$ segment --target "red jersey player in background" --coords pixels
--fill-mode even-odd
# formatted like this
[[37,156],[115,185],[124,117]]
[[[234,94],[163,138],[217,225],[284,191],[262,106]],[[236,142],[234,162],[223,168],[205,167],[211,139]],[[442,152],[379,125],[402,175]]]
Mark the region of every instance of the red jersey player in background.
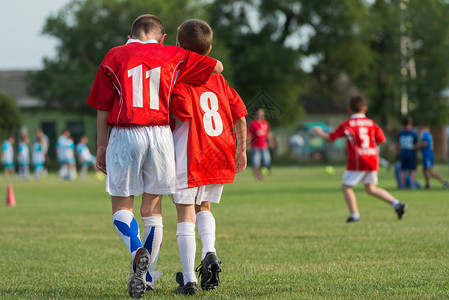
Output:
[[[203,246],[201,264],[198,268],[201,278],[201,287],[205,290],[214,289],[219,283],[220,262],[216,254],[215,245],[215,220],[210,210],[210,202],[218,203],[222,194],[223,184],[233,182],[236,172],[242,172],[246,167],[246,107],[237,93],[229,86],[222,75],[211,76],[204,85],[184,84],[177,84],[173,92],[173,99],[170,105],[170,110],[175,118],[173,135],[175,144],[177,187],[176,192],[173,196],[173,201],[176,205],[178,214],[177,238],[183,273],[178,273],[176,278],[179,285],[175,292],[183,294],[194,294],[198,289],[194,266],[196,246],[195,239],[195,220],[197,224],[199,236]],[[211,51],[212,30],[208,24],[201,20],[187,20],[178,29],[177,40],[180,47],[203,54],[207,54]],[[237,136],[237,146],[235,140]]]
[[343,180],[342,189],[350,214],[346,222],[357,222],[361,220],[357,206],[356,197],[353,190],[353,186],[357,185],[360,180],[364,183],[366,192],[371,195],[383,200],[392,205],[396,212],[399,219],[401,219],[405,213],[407,208],[405,203],[400,202],[387,191],[376,186],[378,182],[378,151],[376,146],[386,141],[384,134],[375,122],[365,116],[367,109],[367,105],[365,99],[360,96],[354,96],[350,101],[348,109],[352,116],[347,120],[340,124],[339,127],[329,134],[324,132],[320,127],[314,127],[313,132],[328,141],[332,142],[338,138],[345,137],[347,140],[347,168],[343,175]]
[[[175,174],[173,138],[169,123],[169,101],[175,81],[196,84],[205,83],[212,73],[219,73],[223,70],[221,63],[209,57],[185,50],[179,47],[161,45],[166,36],[162,21],[154,15],[142,15],[135,20],[131,29],[131,36],[125,45],[116,47],[110,50],[102,62],[95,79],[87,104],[97,109],[97,168],[107,174],[106,191],[111,195],[112,205],[113,221],[118,233],[130,252],[133,259],[128,282],[128,290],[131,297],[138,298],[142,297],[147,289],[154,289],[155,269],[162,239],[161,199],[163,194],[172,194],[175,190]],[[140,210],[143,226],[142,240],[140,238],[139,227],[133,215],[133,201],[135,196],[141,194],[142,200]],[[108,138],[108,126],[113,127]]]
[[251,147],[252,161],[252,165],[256,179],[257,181],[263,180],[263,175],[261,171],[263,167],[270,169],[271,159],[270,153],[269,149],[274,149],[275,143],[271,129],[268,122],[265,118],[265,113],[263,109],[259,108],[255,113],[255,118],[249,123],[248,133],[250,137],[249,144]]

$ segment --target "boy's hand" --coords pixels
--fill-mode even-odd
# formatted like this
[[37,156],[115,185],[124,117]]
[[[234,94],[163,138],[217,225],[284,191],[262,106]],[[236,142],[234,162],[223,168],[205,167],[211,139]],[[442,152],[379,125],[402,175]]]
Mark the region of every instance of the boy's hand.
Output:
[[245,170],[247,165],[247,159],[246,152],[239,152],[241,153],[237,153],[236,156],[235,172],[237,173],[241,172]]
[[323,130],[320,126],[316,126],[312,128],[312,133],[317,134],[315,135],[320,135],[325,132]]
[[106,167],[106,147],[97,147],[96,165],[97,169],[104,173],[105,174],[107,174]]

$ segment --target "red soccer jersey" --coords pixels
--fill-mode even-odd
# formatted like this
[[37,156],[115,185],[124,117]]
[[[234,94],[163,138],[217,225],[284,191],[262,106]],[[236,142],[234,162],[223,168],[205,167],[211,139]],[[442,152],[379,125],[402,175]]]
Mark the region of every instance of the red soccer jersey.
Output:
[[270,129],[269,123],[265,120],[264,119],[262,120],[254,120],[250,123],[248,131],[249,134],[251,139],[251,147],[257,149],[266,149],[268,148],[267,141],[267,136]]
[[137,40],[128,40],[127,44],[113,48],[109,51],[101,64],[96,76],[87,104],[99,110],[110,111],[107,124],[112,127],[117,126],[123,127],[135,125],[150,126],[169,124],[169,100],[175,81],[197,84],[204,83],[210,77],[217,61],[209,57],[185,50],[179,47],[167,46],[151,41],[143,43]]
[[175,143],[175,150],[177,181],[177,188],[189,188],[203,185],[233,182],[235,175],[235,167],[236,145],[234,129],[234,123],[239,119],[247,115],[246,107],[240,97],[227,83],[222,75],[211,76],[205,85],[176,84],[173,93],[173,99],[170,105],[170,110],[176,118],[173,134]]
[[351,118],[340,124],[338,128],[333,131],[329,136],[332,142],[339,137],[347,137],[347,155],[348,159],[347,166],[347,170],[356,171],[376,171],[378,168],[378,152],[376,146],[386,141],[384,134],[374,121],[361,114],[354,114]]

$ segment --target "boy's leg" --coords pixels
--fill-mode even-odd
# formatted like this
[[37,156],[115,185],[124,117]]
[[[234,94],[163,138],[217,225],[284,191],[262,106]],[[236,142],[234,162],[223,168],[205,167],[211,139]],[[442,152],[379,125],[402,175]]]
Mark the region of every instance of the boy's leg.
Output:
[[[195,271],[195,254],[196,250],[195,229],[195,223],[196,219],[195,214],[195,209],[193,204],[176,204],[178,218],[177,231],[176,235],[177,237],[178,246],[183,272],[183,284],[177,289],[183,289],[187,283],[197,283]],[[186,291],[177,291],[184,294]],[[195,293],[197,291],[190,291],[191,293]]]
[[196,205],[195,210],[196,208],[196,222],[197,224],[199,237],[202,243],[202,254],[201,259],[203,260],[208,252],[216,253],[215,244],[215,237],[216,225],[214,217],[210,210],[210,206],[211,202],[202,202],[201,205]]
[[377,187],[375,184],[365,183],[365,190],[368,194],[378,198],[390,204],[391,204],[398,216],[398,219],[402,219],[402,218],[405,213],[407,209],[407,207],[406,203],[402,202],[401,202],[389,193],[389,192],[382,188]]
[[370,195],[378,198],[390,204],[394,203],[395,197],[390,194],[389,192],[382,188],[377,187],[375,184],[365,184],[365,189],[366,193]]
[[163,238],[162,203],[161,205],[162,195],[158,195],[145,193],[142,195],[141,214],[143,226],[142,235],[142,244],[149,252],[151,256],[150,263],[146,277],[147,285],[150,289],[154,289],[154,282],[161,276],[155,272],[156,266]]
[[345,201],[350,212],[350,215],[346,222],[357,222],[360,220],[360,216],[357,205],[356,197],[352,187],[352,186],[347,185],[343,184],[341,188],[345,199]]
[[140,238],[139,226],[133,214],[133,196],[123,197],[111,196],[112,207],[113,221],[114,226],[115,226],[120,237],[130,252],[133,259],[134,259],[136,252],[142,245]]
[[425,185],[428,190],[430,187],[430,169],[423,168],[423,172],[425,179]]
[[435,172],[433,168],[430,168],[429,171],[429,175],[430,175],[438,180],[443,184],[447,183],[447,181],[439,174]]
[[219,284],[219,274],[221,271],[221,263],[216,254],[215,243],[216,223],[213,215],[210,210],[211,202],[215,203],[219,203],[223,188],[223,184],[213,184],[199,187],[199,190],[195,209],[196,211],[196,218],[199,237],[202,243],[202,253],[201,264],[197,269],[201,277],[201,289],[206,290],[215,289]]
[[257,180],[262,180],[263,178],[260,171],[261,167],[262,154],[260,149],[253,149],[252,152],[252,165],[256,179]]
[[406,186],[406,179],[407,171],[402,169],[400,173],[400,188],[405,188]]

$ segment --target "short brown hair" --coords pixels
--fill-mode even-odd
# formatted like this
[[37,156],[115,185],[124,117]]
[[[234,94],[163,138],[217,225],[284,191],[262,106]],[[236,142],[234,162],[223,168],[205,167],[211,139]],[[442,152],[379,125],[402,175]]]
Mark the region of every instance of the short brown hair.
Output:
[[362,96],[358,95],[351,97],[349,104],[349,110],[350,108],[351,112],[356,113],[362,112],[363,107],[367,105],[366,102],[366,101]]
[[161,19],[158,17],[154,15],[149,14],[145,14],[136,18],[132,25],[131,30],[131,36],[134,37],[138,37],[142,32],[146,34],[150,32],[154,32],[154,34],[165,34],[165,29]]
[[412,120],[411,116],[407,115],[405,115],[401,117],[401,122],[403,126],[413,125],[412,124],[413,120]]
[[207,54],[210,48],[212,40],[213,34],[211,27],[204,21],[197,19],[191,19],[184,22],[183,24],[179,26],[177,34],[177,40],[182,48],[204,55]]

